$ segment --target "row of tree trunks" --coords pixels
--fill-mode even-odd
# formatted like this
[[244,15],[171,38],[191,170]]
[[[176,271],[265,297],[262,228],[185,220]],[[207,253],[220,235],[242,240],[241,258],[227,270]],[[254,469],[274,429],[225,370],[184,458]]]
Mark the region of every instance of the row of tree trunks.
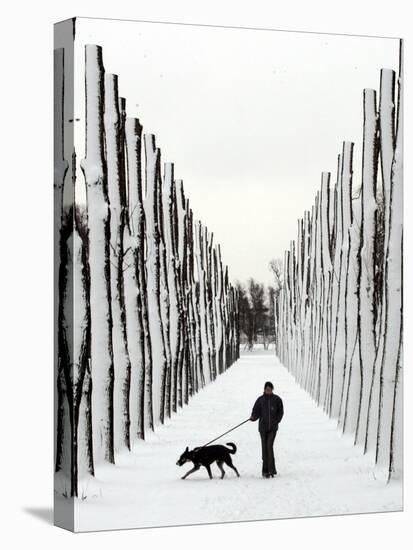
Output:
[[[56,471],[68,481],[62,493],[78,496],[79,480],[94,473],[95,467],[104,462],[115,463],[116,453],[131,450],[134,444],[188,402],[191,396],[234,363],[239,356],[238,296],[229,279],[227,266],[223,265],[220,246],[214,244],[212,235],[201,222],[195,223],[181,180],[175,180],[173,163],[166,163],[162,176],[160,149],[156,147],[155,135],[143,134],[139,120],[127,117],[125,100],[119,96],[117,75],[105,74],[101,47],[89,44],[85,49],[86,150],[81,165],[85,181],[76,181],[76,156],[73,152],[71,200],[64,200],[65,177],[69,165],[64,158],[64,58],[62,49],[55,53],[56,141],[55,160],[55,227],[58,299],[56,304],[57,330],[56,378],[57,400]],[[75,188],[85,184],[86,201],[76,201]]]
[[[329,416],[337,420],[338,427],[345,433],[353,435],[355,443],[372,456],[377,475],[387,480],[402,473],[402,375],[402,212],[402,118],[403,114],[402,59],[401,53],[397,110],[394,105],[395,93],[395,72],[388,69],[381,70],[379,101],[375,90],[365,89],[363,96],[364,121],[363,132],[362,178],[360,183],[353,181],[353,143],[345,141],[338,159],[337,181],[332,185],[330,173],[322,173],[321,189],[317,194],[311,212],[305,212],[298,225],[298,234],[285,255],[283,285],[277,296],[277,353],[286,366]],[[381,181],[377,175],[381,166]]]

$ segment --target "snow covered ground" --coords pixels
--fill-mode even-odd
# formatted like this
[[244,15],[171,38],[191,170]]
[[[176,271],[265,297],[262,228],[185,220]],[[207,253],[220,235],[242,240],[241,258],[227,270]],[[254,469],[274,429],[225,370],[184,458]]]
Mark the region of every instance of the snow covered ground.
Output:
[[[376,480],[371,465],[371,457],[366,456],[336,429],[335,422],[326,417],[272,353],[259,350],[243,354],[237,363],[193,398],[188,406],[143,442],[136,445],[132,454],[117,456],[117,465],[98,468],[95,480],[81,486],[79,494],[85,497],[75,502],[75,529],[81,531],[206,523],[384,511],[402,510],[402,483],[395,481],[388,485]],[[182,481],[181,477],[191,466],[178,467],[175,462],[188,444],[191,448],[203,444],[248,417],[255,399],[261,395],[265,380],[271,380],[284,402],[285,412],[275,443],[276,463],[279,475],[273,479],[261,479],[260,441],[256,423],[247,423],[216,443],[235,442],[239,449],[233,459],[241,475],[239,479],[228,467],[225,479],[220,480],[218,467],[214,464],[212,468],[214,479],[210,481],[204,468]]]

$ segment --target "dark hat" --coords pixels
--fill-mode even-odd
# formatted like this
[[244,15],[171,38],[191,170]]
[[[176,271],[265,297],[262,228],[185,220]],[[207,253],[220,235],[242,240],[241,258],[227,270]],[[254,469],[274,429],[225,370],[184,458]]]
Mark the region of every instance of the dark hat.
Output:
[[274,387],[273,385],[272,382],[268,381],[266,383],[265,381],[264,389],[265,391],[265,388],[270,387],[273,391]]

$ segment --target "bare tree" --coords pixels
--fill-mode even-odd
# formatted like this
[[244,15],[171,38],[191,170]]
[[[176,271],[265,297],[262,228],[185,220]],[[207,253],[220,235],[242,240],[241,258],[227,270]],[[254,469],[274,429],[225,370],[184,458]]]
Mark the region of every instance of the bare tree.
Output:
[[114,370],[112,336],[112,318],[110,272],[110,214],[107,190],[107,171],[105,155],[104,128],[104,70],[102,58],[102,50],[99,46],[87,45],[85,49],[86,107],[86,154],[81,164],[86,183],[89,232],[90,284],[91,321],[93,328],[91,342],[91,352],[93,387],[92,397],[93,423],[93,441],[94,457],[96,461],[105,460],[114,464],[113,386],[114,382]]
[[276,291],[282,287],[282,280],[283,264],[282,259],[278,258],[275,258],[269,261],[269,268],[272,273],[274,277],[274,280]]
[[395,140],[395,71],[388,69],[382,69],[380,75],[379,122],[379,155],[382,183],[377,191],[381,191],[381,210],[376,218],[375,261],[376,270],[375,275],[375,320],[376,354],[374,359],[369,397],[368,413],[368,428],[365,440],[365,450],[375,450],[376,446],[379,414],[378,415],[380,396],[380,366],[383,355],[384,338],[386,311],[386,293],[385,288],[387,263],[385,257],[388,244],[389,230],[392,166],[394,154]]
[[171,356],[171,365],[168,371],[168,375],[166,383],[166,412],[169,417],[172,411],[176,412],[177,408],[176,388],[177,388],[176,382],[181,351],[182,329],[182,306],[180,292],[180,264],[176,239],[176,197],[174,175],[174,167],[172,163],[166,163],[164,171],[164,186],[163,199],[165,235],[167,255],[167,269],[170,310],[169,309],[170,323],[169,333]]
[[377,465],[385,471],[388,480],[394,472],[399,473],[402,466],[402,448],[401,444],[402,432],[401,420],[402,402],[402,382],[401,371],[403,322],[402,277],[402,258],[403,236],[402,214],[403,210],[403,50],[400,42],[400,65],[399,78],[396,139],[392,164],[390,193],[389,200],[388,238],[386,242],[385,259],[386,264],[385,271],[384,300],[386,304],[384,317],[383,346],[383,352],[380,375],[380,393],[376,456]]
[[364,122],[363,145],[363,167],[361,197],[360,260],[360,275],[358,327],[360,332],[360,339],[363,345],[359,347],[360,368],[362,373],[361,397],[359,417],[356,430],[356,441],[365,446],[368,429],[368,414],[370,393],[373,377],[374,362],[376,353],[374,275],[377,208],[376,198],[377,188],[378,140],[378,122],[375,90],[365,89],[364,94]]
[[205,252],[204,233],[202,225],[199,221],[195,228],[196,234],[195,239],[196,247],[195,251],[198,274],[198,298],[200,321],[200,329],[202,354],[202,362],[208,373],[208,382],[212,379],[211,353],[210,346],[210,339],[208,327],[207,301],[206,294],[206,279]]
[[167,359],[165,338],[161,305],[161,260],[159,220],[159,202],[158,195],[160,187],[160,151],[155,144],[155,136],[146,133],[144,137],[146,161],[146,192],[145,205],[147,248],[147,287],[149,327],[152,345],[153,369],[153,401],[155,420],[164,421],[164,394],[167,369]]
[[152,347],[149,327],[147,293],[147,280],[145,268],[145,221],[143,201],[141,166],[141,145],[142,127],[137,119],[131,118],[126,118],[125,125],[125,141],[127,157],[128,207],[128,221],[125,231],[125,264],[124,271],[128,342],[132,367],[131,376],[131,433],[139,439],[144,439],[146,425],[150,430],[154,430],[152,392]]
[[118,83],[117,75],[105,74],[105,107],[104,120],[105,128],[108,198],[110,205],[110,271],[111,293],[113,351],[114,361],[114,439],[115,451],[131,448],[130,425],[130,402],[131,364],[128,347],[127,334],[127,324],[124,285],[124,237],[127,211],[125,181],[122,166],[121,116],[119,108]]
[[67,294],[66,290],[68,274],[68,266],[67,233],[72,231],[71,217],[70,212],[63,208],[64,184],[69,165],[64,156],[64,127],[64,99],[65,79],[64,48],[54,50],[54,283],[54,310],[55,332],[54,340],[55,414],[55,449],[56,453],[55,466],[57,472],[68,459],[63,456],[70,451],[69,407],[68,399],[64,377],[65,365],[69,363],[65,327],[62,323],[64,313],[63,302]]

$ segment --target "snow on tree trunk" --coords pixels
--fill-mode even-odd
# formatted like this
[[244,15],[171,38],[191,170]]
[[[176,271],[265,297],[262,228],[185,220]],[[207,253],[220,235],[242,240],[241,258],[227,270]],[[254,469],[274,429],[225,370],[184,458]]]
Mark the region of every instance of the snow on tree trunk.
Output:
[[[396,139],[392,164],[389,204],[388,236],[385,253],[385,306],[383,342],[383,353],[380,374],[380,394],[376,457],[378,471],[384,472],[387,479],[401,472],[396,470],[396,464],[400,469],[402,461],[401,435],[401,426],[396,424],[395,420],[400,417],[402,393],[402,377],[401,373],[402,357],[403,310],[402,285],[403,211],[403,54],[401,41],[400,46],[400,67],[398,85],[398,95]],[[394,446],[397,438],[399,443],[398,447]]]
[[226,310],[225,305],[227,301],[225,290],[223,270],[220,245],[218,243],[216,250],[217,285],[216,300],[216,308],[217,342],[218,358],[220,373],[224,373],[226,366],[226,350],[225,339]]
[[[69,215],[63,209],[63,194],[65,179],[69,165],[68,161],[64,157],[64,89],[65,83],[64,48],[54,50],[54,282],[55,286],[54,297],[54,325],[55,329],[54,344],[54,362],[55,414],[54,418],[55,426],[55,450],[56,454],[55,465],[56,472],[60,470],[63,464],[67,464],[66,454],[69,448],[68,442],[70,437],[69,424],[68,399],[64,379],[64,365],[66,361],[63,357],[66,352],[66,348],[63,344],[66,337],[64,333],[65,328],[61,323],[62,304],[61,300],[64,299],[66,280],[68,276],[67,267],[61,265],[67,262],[66,242],[67,224],[72,222]],[[60,273],[63,279],[60,281]]]
[[298,377],[300,376],[302,364],[301,357],[301,345],[302,335],[301,314],[300,316],[301,308],[302,286],[302,238],[301,231],[302,219],[297,220],[297,252],[295,266],[294,265],[295,272],[296,300],[297,304],[296,311],[296,336],[297,340],[296,349],[296,372]]
[[335,338],[335,333],[337,314],[335,307],[337,306],[336,300],[338,287],[337,283],[338,279],[336,272],[339,265],[339,253],[336,247],[336,241],[338,222],[341,228],[341,207],[339,211],[338,191],[341,179],[341,155],[338,155],[336,181],[334,186],[330,186],[329,203],[329,214],[328,223],[330,262],[330,274],[327,280],[328,286],[325,288],[327,305],[326,318],[328,337],[328,349],[327,378],[326,389],[323,404],[326,411],[329,402],[330,390],[332,380],[333,364],[332,360]]
[[343,220],[342,197],[342,165],[343,161],[342,154],[339,154],[337,164],[337,179],[336,188],[335,215],[334,238],[335,244],[333,262],[333,281],[330,293],[331,307],[331,360],[329,365],[328,398],[325,404],[326,411],[329,412],[331,405],[331,386],[334,376],[334,354],[336,345],[340,303],[340,279],[342,255],[343,233]]
[[180,268],[176,235],[175,217],[176,213],[176,196],[174,176],[174,167],[172,163],[165,164],[164,177],[163,203],[164,213],[164,225],[167,256],[167,270],[169,294],[170,312],[169,329],[171,357],[171,365],[168,372],[166,399],[168,416],[170,416],[172,409],[175,413],[177,409],[177,401],[176,396],[177,386],[176,382],[180,358],[182,334],[182,306],[180,298]]
[[196,359],[196,367],[198,375],[198,382],[197,384],[198,390],[206,384],[204,372],[203,351],[202,345],[201,324],[201,320],[199,298],[199,283],[195,279],[195,248],[196,238],[194,226],[193,212],[190,208],[188,215],[188,244],[189,248],[188,259],[189,266],[188,271],[188,282],[189,286],[188,293],[188,299],[190,306],[190,311],[192,326],[192,333],[194,352]]
[[127,319],[128,341],[132,366],[131,377],[131,434],[136,434],[139,439],[144,439],[146,426],[153,431],[152,376],[152,347],[149,326],[145,264],[145,219],[143,201],[141,166],[141,145],[142,127],[137,119],[131,118],[126,118],[125,125],[125,136],[127,159],[128,200],[128,222],[125,239],[125,295]]
[[309,366],[310,356],[310,347],[311,315],[311,291],[310,287],[311,267],[310,249],[311,241],[311,221],[310,212],[306,210],[303,228],[303,243],[304,247],[303,268],[304,272],[301,308],[302,326],[302,345],[303,349],[302,354],[302,367],[299,380],[303,386],[304,383],[306,372]]
[[[323,239],[325,238],[323,232],[323,201],[324,199],[321,190],[318,194],[317,239],[317,257],[316,280],[316,317],[315,363],[313,383],[314,387],[313,392],[318,403],[321,404],[321,381],[323,366],[323,345],[322,345],[324,329],[323,304],[323,267],[322,263],[323,257]],[[324,177],[325,183],[327,183]]]
[[384,259],[388,243],[392,162],[394,154],[395,138],[395,71],[387,69],[382,69],[380,83],[379,118],[379,134],[381,177],[381,196],[384,212],[381,229],[384,235],[384,243],[380,242],[384,248],[375,250],[375,257],[376,265],[381,266],[379,279],[375,281],[376,312],[376,353],[373,368],[373,374],[370,391],[368,417],[368,428],[365,446],[366,451],[376,449],[377,437],[377,425],[379,414],[380,384],[380,367],[383,355],[385,320],[386,316],[385,312],[386,306],[384,282],[386,277],[386,263]]
[[[311,276],[312,308],[311,338],[310,361],[310,366],[308,374],[306,378],[306,385],[307,389],[314,398],[319,399],[316,395],[317,390],[315,385],[317,377],[318,367],[318,359],[317,361],[318,349],[319,311],[318,295],[319,289],[318,285],[319,281],[319,255],[320,245],[319,197],[319,193],[316,194],[313,216],[312,251],[312,272]],[[293,256],[290,252],[290,261],[293,261]],[[292,320],[294,320],[294,313],[292,312]],[[290,303],[294,302],[290,298]]]
[[77,482],[89,474],[94,475],[91,402],[92,396],[92,386],[90,358],[91,354],[91,321],[90,298],[90,278],[87,213],[83,206],[76,206],[74,218],[75,229],[73,236],[73,256],[74,262],[72,280],[74,281],[73,294],[75,329],[73,333],[73,347],[74,345],[72,372],[73,411],[72,456],[72,476]]
[[180,327],[181,332],[178,367],[176,385],[176,392],[177,406],[181,407],[183,406],[186,387],[187,382],[186,373],[188,366],[188,318],[185,300],[185,295],[187,263],[187,230],[185,202],[185,198],[182,180],[177,180],[176,185],[176,223],[177,245],[179,261],[179,299],[181,308],[182,322]]
[[232,286],[229,282],[228,266],[225,266],[223,283],[224,293],[224,303],[223,307],[224,313],[224,351],[225,355],[224,360],[224,368],[227,369],[236,361],[235,350],[235,339],[236,335],[235,318],[234,319],[235,312],[234,310],[236,306],[235,301],[236,300]]
[[361,208],[361,196],[352,200],[353,222],[348,230],[349,246],[349,252],[346,311],[347,332],[346,347],[346,361],[343,384],[343,388],[338,425],[344,433],[355,433],[360,412],[361,384],[360,356],[359,349],[360,344],[359,325],[359,310],[360,302],[359,298],[360,282],[360,230]]
[[215,337],[214,314],[213,294],[212,265],[213,232],[212,234],[208,230],[206,226],[205,229],[204,239],[205,245],[204,249],[205,253],[206,280],[206,284],[205,288],[206,294],[207,324],[208,329],[211,354],[211,376],[214,381],[217,376],[216,346]]
[[187,304],[191,352],[193,364],[194,376],[194,391],[197,392],[205,383],[203,374],[202,361],[202,355],[200,329],[200,321],[196,295],[196,285],[194,275],[194,243],[193,214],[192,210],[188,208],[187,217],[187,230],[188,252],[187,269],[188,273],[187,278]]
[[86,154],[81,164],[86,183],[89,230],[90,288],[91,321],[93,329],[91,339],[91,363],[93,387],[92,397],[93,449],[96,462],[106,461],[114,463],[113,388],[114,380],[114,371],[112,337],[112,320],[110,274],[110,214],[107,191],[107,175],[105,158],[104,127],[104,72],[101,47],[88,44],[85,48],[86,93]]
[[340,263],[337,318],[335,340],[333,352],[333,361],[331,393],[331,399],[329,412],[332,417],[338,418],[343,395],[343,389],[345,369],[347,361],[346,350],[347,352],[347,324],[346,315],[348,284],[349,236],[348,231],[352,222],[352,205],[351,201],[352,193],[352,173],[353,151],[354,144],[350,142],[343,142],[342,166],[341,187],[342,230],[343,234],[340,255],[341,256]]
[[204,376],[206,371],[208,374],[207,382],[211,381],[212,379],[211,355],[209,337],[207,314],[206,282],[205,261],[205,254],[204,250],[205,246],[204,239],[204,233],[202,224],[199,222],[195,225],[196,229],[196,256],[198,275],[198,297],[200,321],[200,329],[202,356],[202,361],[204,368]]
[[361,216],[360,243],[360,283],[359,296],[360,300],[358,322],[361,343],[359,347],[360,367],[362,375],[361,384],[361,397],[359,419],[356,431],[356,443],[365,446],[368,429],[368,417],[370,393],[373,377],[373,370],[376,351],[375,318],[375,284],[374,277],[377,203],[376,202],[378,151],[378,125],[375,90],[364,89],[364,115],[362,176],[361,199],[362,203]]
[[59,397],[58,438],[56,461],[56,471],[64,474],[59,484],[63,493],[78,496],[78,480],[88,474],[94,475],[91,420],[90,326],[89,278],[87,217],[85,211],[79,208],[74,209],[73,204],[67,204],[63,211],[59,276],[59,309],[58,318],[59,338],[58,342],[59,356],[59,365],[57,387]]
[[74,312],[73,299],[73,204],[63,209],[60,237],[60,259],[58,281],[58,351],[57,384],[58,407],[57,416],[57,438],[55,471],[64,473],[64,483],[68,483],[70,487],[69,491],[72,496],[77,495],[77,477],[73,476],[72,459],[73,419],[72,365]]
[[320,379],[319,384],[320,402],[324,403],[327,392],[328,370],[328,365],[330,361],[330,336],[328,320],[328,308],[329,288],[331,283],[332,269],[329,241],[329,226],[330,194],[330,173],[324,171],[322,175],[320,200],[321,252],[321,261],[320,265],[321,273],[321,316],[320,321],[322,334],[320,340]]
[[118,83],[117,75],[105,74],[105,111],[104,116],[106,143],[107,182],[110,207],[110,259],[111,301],[113,325],[112,331],[114,366],[114,441],[115,451],[131,448],[130,433],[130,397],[131,365],[128,348],[123,269],[124,271],[124,239],[126,207],[124,199],[125,193],[121,165],[122,160],[121,139],[121,116],[119,110]]
[[223,271],[220,245],[215,246],[216,286],[215,300],[216,318],[216,342],[218,358],[218,369],[220,373],[223,373],[225,369],[225,335],[224,331],[225,321],[224,294],[225,289],[224,288]]
[[184,256],[182,260],[182,295],[184,319],[184,358],[185,356],[184,371],[185,379],[183,389],[184,387],[184,392],[183,396],[185,405],[189,402],[189,398],[193,391],[193,366],[191,362],[191,348],[190,325],[190,313],[188,307],[188,271],[189,249],[188,219],[189,203],[185,196],[183,184],[181,186],[181,194],[182,204],[185,212],[184,219]]
[[183,305],[185,318],[186,340],[185,344],[186,348],[186,355],[187,359],[186,366],[187,378],[185,399],[187,403],[189,399],[196,391],[196,380],[197,376],[196,371],[196,350],[192,332],[193,320],[192,322],[191,286],[193,263],[191,256],[192,252],[192,243],[193,237],[191,219],[192,213],[189,205],[189,201],[185,196],[183,188],[182,189],[182,198],[185,202],[185,255],[183,268],[184,268],[183,276],[182,280],[183,284]]
[[155,136],[145,133],[144,138],[146,163],[145,164],[146,193],[145,202],[146,229],[147,241],[147,288],[149,331],[151,336],[153,369],[152,392],[153,398],[154,420],[163,422],[164,416],[164,384],[167,371],[167,359],[161,305],[161,259],[159,221],[159,203],[158,196],[160,184],[160,150],[155,147]]
[[161,407],[160,418],[162,423],[164,422],[165,412],[170,416],[170,396],[168,388],[168,383],[171,373],[171,361],[170,334],[170,302],[169,295],[168,272],[167,246],[165,241],[164,202],[163,197],[161,173],[159,167],[157,188],[158,212],[159,246],[160,262],[160,299],[163,333],[165,346],[166,364],[162,379],[161,388]]

